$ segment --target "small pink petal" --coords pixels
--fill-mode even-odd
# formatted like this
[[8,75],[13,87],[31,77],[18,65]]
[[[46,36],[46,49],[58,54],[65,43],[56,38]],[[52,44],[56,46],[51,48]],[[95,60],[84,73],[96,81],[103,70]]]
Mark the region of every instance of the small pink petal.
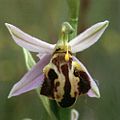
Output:
[[91,88],[88,92],[87,95],[91,97],[95,97],[100,98],[100,95],[99,90],[97,85],[93,79],[88,72],[85,66],[74,56],[73,55],[73,60],[77,61],[80,65],[82,69],[86,72],[89,78],[91,84]]
[[13,96],[16,96],[29,91],[38,88],[36,87],[40,87],[42,84],[44,79],[43,70],[44,66],[49,63],[51,56],[49,55],[46,55],[42,56],[40,61],[34,66],[33,67],[31,70],[26,73],[20,81],[15,84],[10,92],[9,96],[7,97],[9,98]]
[[96,97],[96,96],[92,90],[90,89],[87,94],[88,96],[92,97]]

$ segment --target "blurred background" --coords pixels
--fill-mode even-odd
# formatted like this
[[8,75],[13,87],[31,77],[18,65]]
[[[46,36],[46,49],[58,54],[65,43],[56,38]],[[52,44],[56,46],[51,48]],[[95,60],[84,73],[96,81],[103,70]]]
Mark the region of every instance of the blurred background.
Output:
[[[25,74],[27,70],[25,64],[23,54],[21,48],[15,44],[10,35],[4,24],[5,22],[10,23],[20,28],[24,31],[36,37],[46,41],[50,43],[54,43],[57,41],[62,21],[63,22],[69,20],[68,7],[66,1],[67,0],[7,0],[0,0],[0,120],[29,120],[26,118],[30,118],[30,120],[46,120],[50,118],[47,115],[46,111],[37,96],[35,90],[10,99],[7,99],[9,92],[14,84]],[[79,20],[78,33],[98,22],[106,20],[106,19],[110,21],[110,25],[109,26],[101,38],[100,41],[90,48],[77,55],[84,64],[88,69],[91,74],[97,81],[99,85],[101,95],[101,99],[91,98],[84,96],[79,97],[79,98],[74,106],[79,112],[80,115],[79,120],[120,120],[120,21],[120,0],[81,0]]]

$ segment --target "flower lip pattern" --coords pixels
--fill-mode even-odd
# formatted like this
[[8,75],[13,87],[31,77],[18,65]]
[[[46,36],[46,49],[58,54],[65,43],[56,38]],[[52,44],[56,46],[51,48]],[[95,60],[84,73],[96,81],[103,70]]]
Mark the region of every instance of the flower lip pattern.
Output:
[[[7,97],[9,98],[13,96],[16,96],[29,91],[37,88],[42,86],[44,79],[43,69],[49,62],[55,49],[56,45],[53,45],[45,42],[29,35],[26,33],[25,33],[18,28],[10,24],[6,23],[5,24],[9,31],[14,41],[20,46],[32,52],[36,52],[38,53],[38,57],[40,57],[40,59],[36,65],[32,67],[32,69],[27,72],[20,81],[15,84],[10,92],[9,96]],[[107,27],[109,23],[107,20],[106,21],[98,23],[94,25],[76,37],[68,43],[71,48],[71,52],[74,53],[80,52],[86,49],[95,43],[96,43],[103,33]],[[74,56],[73,55],[73,60],[78,62],[82,69],[83,70],[85,71],[89,78],[90,82],[91,89],[87,92],[87,95],[91,97],[95,97],[99,98],[100,96],[99,90],[95,82],[88,72],[85,66]]]

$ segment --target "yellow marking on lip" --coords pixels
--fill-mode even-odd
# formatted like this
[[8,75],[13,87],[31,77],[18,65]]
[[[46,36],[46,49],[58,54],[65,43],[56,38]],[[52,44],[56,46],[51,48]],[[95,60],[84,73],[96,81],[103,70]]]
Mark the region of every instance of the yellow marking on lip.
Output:
[[69,47],[68,44],[66,47],[67,51],[65,55],[65,61],[69,61],[69,60],[71,56],[68,51]]
[[73,61],[72,65],[79,70],[82,70],[82,68],[78,62],[77,61]]
[[[71,85],[71,89],[70,93],[71,97],[76,97],[77,98],[79,94],[78,87],[79,87],[78,84],[80,81],[80,79],[79,78],[74,76],[74,74],[73,74],[76,66],[74,66],[75,63],[76,62],[72,61],[72,67],[70,71],[69,69],[69,77]],[[77,64],[76,63],[76,65],[77,65]]]
[[70,55],[69,56],[68,51],[65,55],[65,61],[69,61]]
[[65,91],[64,92],[65,80],[65,76],[64,78],[63,74],[59,73],[58,77],[59,78],[55,80],[54,84],[56,84],[56,82],[59,82],[60,85],[57,87],[57,91],[54,91],[54,95],[55,99],[57,102],[61,102],[61,101],[63,98],[64,93]]

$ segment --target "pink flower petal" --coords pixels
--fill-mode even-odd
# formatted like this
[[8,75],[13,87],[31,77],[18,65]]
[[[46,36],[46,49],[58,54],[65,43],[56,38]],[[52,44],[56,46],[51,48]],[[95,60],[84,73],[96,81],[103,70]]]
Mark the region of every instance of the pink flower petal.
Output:
[[69,42],[70,47],[71,45],[72,51],[73,53],[80,52],[86,49],[95,43],[96,43],[103,33],[107,27],[109,23],[109,21],[105,20],[107,21],[101,22],[100,22],[96,24],[89,28],[79,35]]
[[44,66],[49,63],[51,56],[49,55],[46,55],[42,56],[40,61],[34,66],[33,67],[31,70],[26,73],[20,81],[15,84],[10,92],[9,96],[7,97],[9,98],[13,96],[16,96],[29,91],[38,88],[36,87],[40,87],[42,84],[44,79],[43,70]]
[[86,68],[77,58],[73,56],[73,60],[77,61],[80,65],[82,69],[86,72],[89,78],[91,84],[91,88],[88,92],[87,95],[91,97],[95,97],[99,98],[100,96],[99,90],[97,85],[93,79],[88,72]]
[[52,53],[54,49],[55,45],[53,45],[38,39],[29,35],[18,28],[10,24],[6,23],[5,24],[9,31],[14,41],[20,46],[27,49],[28,50],[34,52],[43,53],[41,54],[47,53],[52,54]]

